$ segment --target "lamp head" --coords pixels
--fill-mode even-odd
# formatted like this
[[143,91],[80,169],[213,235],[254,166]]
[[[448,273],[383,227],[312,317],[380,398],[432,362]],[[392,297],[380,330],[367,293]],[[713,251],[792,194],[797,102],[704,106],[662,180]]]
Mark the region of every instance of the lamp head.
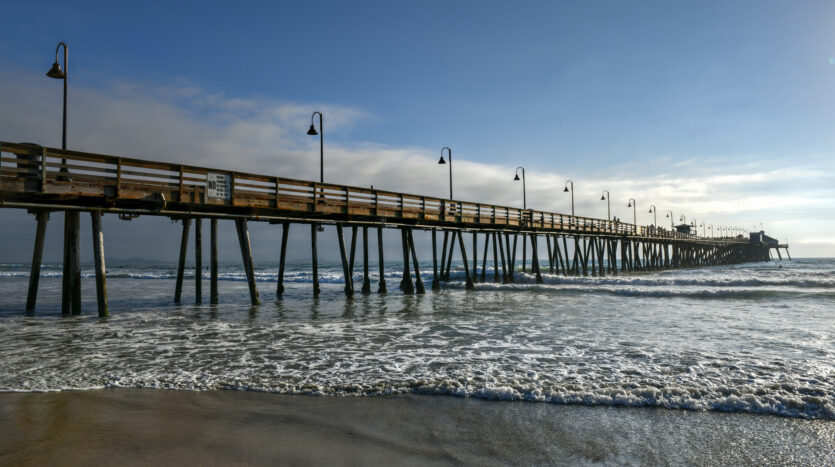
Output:
[[318,133],[316,129],[312,123],[311,125],[308,131],[307,130],[307,135],[318,135]]
[[648,212],[648,213],[652,213],[653,211],[651,207]]
[[627,207],[632,207],[631,201],[630,200]]
[[518,175],[518,173],[517,173],[514,178],[513,180],[515,181],[519,181],[520,179]]
[[443,154],[438,162],[438,164],[446,164],[446,161],[444,159]]
[[569,190],[568,186],[565,186],[564,188],[564,192],[569,192]]
[[601,200],[606,200],[606,199],[605,195],[602,195],[601,198]]
[[52,66],[50,70],[46,74],[46,76],[57,79],[66,79],[66,73],[62,69],[59,63],[56,61]]

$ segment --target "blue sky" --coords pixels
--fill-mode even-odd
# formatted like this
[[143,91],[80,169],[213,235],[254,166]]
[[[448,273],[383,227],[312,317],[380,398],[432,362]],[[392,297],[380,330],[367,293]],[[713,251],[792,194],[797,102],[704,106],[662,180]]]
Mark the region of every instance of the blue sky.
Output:
[[429,163],[442,146],[452,146],[456,158],[456,197],[510,204],[518,202],[511,170],[520,164],[528,168],[529,206],[567,211],[561,188],[566,177],[577,181],[579,215],[606,216],[598,192],[610,189],[616,216],[632,218],[625,201],[631,198],[716,224],[764,226],[807,256],[835,256],[831,151],[835,144],[835,2],[387,2],[251,2],[244,4],[87,2],[17,2],[4,6],[4,27],[0,29],[0,108],[0,139],[60,145],[60,85],[44,77],[59,39],[70,44],[70,148],[241,168],[309,179],[317,175],[314,142],[304,135],[312,110],[325,110],[329,180],[358,185],[374,184],[443,196],[445,174]]

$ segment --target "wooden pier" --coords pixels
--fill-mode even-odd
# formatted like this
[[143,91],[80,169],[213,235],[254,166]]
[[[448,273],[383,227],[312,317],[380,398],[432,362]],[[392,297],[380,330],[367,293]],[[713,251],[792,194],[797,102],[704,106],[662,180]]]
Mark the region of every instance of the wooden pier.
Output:
[[[600,275],[768,260],[774,244],[745,237],[707,238],[654,227],[570,215],[262,175],[122,157],[61,150],[29,144],[0,142],[0,207],[27,209],[36,216],[37,224],[26,311],[34,312],[46,226],[51,211],[65,211],[62,313],[81,313],[80,282],[79,213],[88,211],[92,217],[98,310],[103,317],[108,313],[101,214],[110,213],[127,220],[143,215],[165,216],[182,222],[182,235],[174,300],[180,302],[190,227],[195,225],[196,302],[202,301],[202,219],[210,220],[210,303],[218,302],[217,273],[217,220],[234,220],[252,304],[259,304],[248,227],[249,220],[282,224],[277,296],[282,296],[288,232],[292,225],[307,224],[311,230],[312,294],[319,294],[317,233],[322,224],[335,225],[345,280],[345,295],[354,295],[353,275],[359,228],[362,236],[363,279],[359,292],[371,293],[368,259],[368,228],[376,228],[380,274],[378,293],[387,293],[383,267],[383,229],[399,229],[402,244],[403,276],[399,287],[405,293],[424,293],[413,230],[430,230],[432,238],[433,292],[449,279],[456,248],[462,261],[466,287],[473,290],[477,282],[515,282],[518,239],[530,240],[532,255],[528,269],[541,284],[543,273],[566,275]],[[441,252],[438,258],[437,233],[443,233]],[[484,240],[480,262],[478,256],[478,236]],[[493,265],[493,275],[487,275],[488,263]],[[472,246],[468,251],[467,234],[471,234]],[[350,244],[346,242],[346,228],[350,233]]]

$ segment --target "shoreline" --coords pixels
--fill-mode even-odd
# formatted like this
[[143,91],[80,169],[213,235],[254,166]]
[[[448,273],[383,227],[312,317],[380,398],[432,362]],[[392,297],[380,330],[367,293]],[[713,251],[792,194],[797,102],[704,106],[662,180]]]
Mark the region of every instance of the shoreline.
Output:
[[395,462],[406,465],[576,463],[657,464],[797,463],[818,465],[835,462],[835,422],[749,414],[642,408],[570,405],[488,400],[449,396],[399,395],[372,397],[325,397],[228,390],[196,391],[149,389],[112,388],[95,390],[36,393],[0,393],[0,464],[29,465],[117,463],[131,465],[194,463],[213,465],[339,464],[378,464]]

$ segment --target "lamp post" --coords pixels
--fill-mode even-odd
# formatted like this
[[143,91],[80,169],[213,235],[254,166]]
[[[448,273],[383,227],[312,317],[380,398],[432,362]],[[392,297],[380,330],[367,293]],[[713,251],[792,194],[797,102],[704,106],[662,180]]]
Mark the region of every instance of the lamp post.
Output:
[[657,208],[654,206],[656,205],[651,205],[649,210],[649,214],[650,213],[654,214],[654,221],[653,225],[656,229],[658,227],[657,224]]
[[668,211],[665,217],[669,218],[671,223],[671,230],[674,231],[675,231],[674,222],[674,216],[672,210]]
[[[71,309],[73,314],[80,313],[80,253],[76,243],[76,248],[71,248],[71,239],[77,241],[80,229],[80,217],[78,211],[66,210],[64,217],[64,242],[62,288],[62,314],[68,314]],[[61,40],[56,47],[54,63],[46,75],[51,78],[63,80],[63,105],[62,128],[62,151],[67,149],[67,108],[68,74],[68,45]],[[68,173],[66,166],[67,160],[63,158],[59,172]],[[63,70],[58,61],[58,54],[63,46]],[[71,258],[71,250],[73,249],[75,257]],[[47,161],[42,161],[43,165]]]
[[522,172],[522,179],[521,177],[523,188],[523,209],[527,210],[526,209],[526,197],[525,174],[525,169],[521,166],[516,168],[515,176],[513,180],[515,181],[519,181],[520,179],[518,173],[521,168]]
[[713,226],[711,223],[709,226],[710,233],[711,231],[711,236],[709,237],[714,238],[714,235]]
[[[518,174],[520,169],[522,170],[522,179],[521,177],[523,188],[523,210],[526,210],[526,197],[525,174],[525,170],[522,166],[517,167],[515,172],[514,181],[519,181],[520,179]],[[526,235],[523,234],[522,257],[522,273],[526,272]]]
[[569,183],[571,187],[570,191],[571,195],[571,214],[573,218],[575,216],[574,203],[574,195],[573,191],[574,187],[574,182],[570,180],[567,180],[565,184],[564,192],[569,192]]
[[439,165],[447,164],[443,156],[445,148],[448,152],[449,160],[449,178],[450,180],[449,185],[450,185],[449,189],[450,193],[449,198],[451,201],[453,198],[453,193],[452,160],[452,153],[450,147],[443,147],[441,150],[441,156],[438,162]]
[[632,207],[633,209],[633,225],[637,226],[636,213],[636,200],[633,198],[629,198],[629,202],[627,207]]
[[[322,113],[318,111],[314,111],[311,117],[311,124],[307,134],[312,136],[319,135],[320,137],[320,183],[323,183],[323,173],[324,175],[323,166],[323,124],[323,117]],[[314,118],[318,113],[319,119],[319,131],[317,131],[314,125]]]
[[706,228],[704,223],[701,223],[700,226],[701,226],[703,230],[702,235],[706,237]]
[[[68,71],[68,48],[66,43],[62,41],[56,46],[55,57],[55,61],[51,68],[45,75],[49,77],[63,80],[63,116],[62,139],[62,150],[66,150],[67,122],[67,91],[68,87],[67,83]],[[64,67],[62,71],[62,69],[58,61],[58,53],[62,46],[64,53],[63,55]],[[62,171],[66,169],[63,167]]]
[[607,202],[607,218],[610,222],[611,221],[610,200],[610,195],[608,190],[603,190],[601,198],[601,200],[606,200]]

